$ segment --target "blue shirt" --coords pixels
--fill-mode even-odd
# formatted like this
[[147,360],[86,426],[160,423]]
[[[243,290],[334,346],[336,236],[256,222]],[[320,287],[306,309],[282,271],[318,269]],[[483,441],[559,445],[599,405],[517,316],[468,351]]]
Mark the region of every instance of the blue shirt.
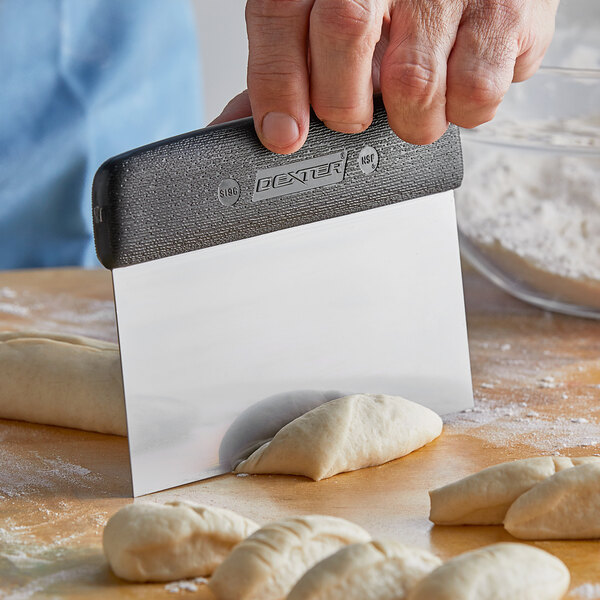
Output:
[[140,145],[201,127],[198,54],[192,10],[187,0],[3,0],[0,4],[0,269],[68,265],[97,265],[92,239],[91,184],[96,169],[106,158]]

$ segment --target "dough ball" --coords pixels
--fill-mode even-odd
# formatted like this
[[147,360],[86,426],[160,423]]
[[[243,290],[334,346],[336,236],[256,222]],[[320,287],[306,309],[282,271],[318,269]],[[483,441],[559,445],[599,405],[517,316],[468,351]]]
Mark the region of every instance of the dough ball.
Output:
[[288,596],[286,600],[403,600],[417,582],[441,564],[441,560],[427,551],[408,547],[392,541],[372,541],[347,546],[317,564],[300,579]]
[[344,472],[381,464],[403,456],[423,446],[439,436],[442,430],[442,420],[435,412],[421,405],[402,398],[383,395],[358,394],[332,400],[304,414],[282,428],[271,441],[264,444],[247,459],[239,464],[234,471],[248,473],[274,473],[306,476],[314,480],[320,480]]
[[110,518],[104,530],[103,539],[104,553],[114,573],[124,579],[140,582],[151,581],[170,581],[185,578],[210,575],[234,547],[260,527],[256,523],[229,510],[198,505],[182,502],[171,502],[164,504],[131,504],[121,509]]
[[309,515],[307,516],[287,518],[268,524],[257,531],[236,547],[215,572],[209,582],[209,587],[219,600],[283,600],[301,576],[316,563],[348,544],[368,541],[371,537],[362,528],[346,520],[329,516]]
[[83,337],[26,331],[22,332],[0,332],[0,418],[14,419],[126,436],[127,432],[119,350],[115,344]]
[[535,540],[558,539],[589,539],[600,538],[600,463],[596,462],[581,465],[571,469],[560,472],[540,483],[518,498],[507,512],[504,522],[505,529],[516,538]]
[[430,492],[431,507],[430,520],[439,525],[457,525],[474,524],[483,525],[502,524],[507,510],[516,499],[540,482],[560,471],[588,462],[600,462],[600,457],[583,457],[575,458],[542,456],[507,462],[490,467],[470,476]]
[[420,581],[409,595],[409,600],[556,600],[562,599],[569,587],[570,575],[566,566],[556,557],[540,549],[522,544],[508,543],[500,543],[463,554],[446,562]]

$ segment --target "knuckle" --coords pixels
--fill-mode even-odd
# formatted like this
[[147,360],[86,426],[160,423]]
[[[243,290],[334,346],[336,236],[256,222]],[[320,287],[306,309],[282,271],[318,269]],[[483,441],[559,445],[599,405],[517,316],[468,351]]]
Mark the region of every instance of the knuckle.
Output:
[[476,4],[469,17],[471,44],[478,56],[487,60],[492,64],[500,64],[515,53],[518,42],[524,29],[525,9],[521,6],[522,2],[518,0],[490,0]]
[[504,92],[497,79],[487,74],[479,73],[467,73],[462,75],[462,80],[459,82],[458,91],[463,98],[466,104],[473,106],[482,108],[489,107],[496,107],[501,101],[504,95]]
[[516,31],[505,32],[491,26],[484,28],[478,25],[473,26],[467,26],[460,31],[460,46],[468,52],[472,59],[484,62],[491,69],[496,68],[503,69],[507,68],[516,58],[519,41]]
[[269,55],[264,55],[254,55],[249,62],[248,69],[248,74],[254,76],[281,76],[290,77],[296,75],[298,71],[298,64],[294,59],[281,56],[275,58]]
[[314,22],[325,35],[351,41],[374,37],[376,33],[376,11],[372,2],[368,0],[324,0],[316,4],[311,14],[311,27]]
[[387,63],[382,66],[381,78],[383,87],[394,95],[398,95],[407,100],[428,104],[432,102],[436,96],[438,84],[437,79],[437,75],[434,68],[420,62],[412,61],[406,61],[402,62],[393,62]]
[[517,27],[524,21],[526,13],[526,7],[523,0],[480,0],[473,3],[470,8],[471,18],[481,23],[487,23],[495,28],[508,29],[512,29]]
[[525,10],[522,2],[518,0],[493,0],[490,3],[490,9],[492,17],[492,20],[508,29],[512,29],[517,27],[523,22]]

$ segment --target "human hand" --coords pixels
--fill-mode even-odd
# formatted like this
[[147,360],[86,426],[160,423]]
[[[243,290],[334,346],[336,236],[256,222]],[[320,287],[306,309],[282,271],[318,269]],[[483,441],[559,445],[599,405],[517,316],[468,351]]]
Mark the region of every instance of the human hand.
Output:
[[332,130],[348,133],[360,132],[368,127],[372,120],[374,92],[381,91],[391,128],[404,140],[416,144],[428,144],[442,136],[450,122],[469,129],[492,119],[511,82],[523,81],[535,73],[552,38],[558,0],[247,0],[246,17],[249,43],[248,90],[234,98],[214,123],[221,122],[253,114],[257,133],[263,144],[276,153],[287,154],[298,150],[307,138],[310,104],[317,116]]

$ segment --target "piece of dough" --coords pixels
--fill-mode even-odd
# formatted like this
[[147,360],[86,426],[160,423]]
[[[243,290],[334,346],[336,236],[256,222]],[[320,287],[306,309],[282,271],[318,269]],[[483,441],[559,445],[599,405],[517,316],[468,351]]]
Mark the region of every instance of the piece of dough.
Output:
[[330,401],[302,415],[281,429],[270,442],[265,443],[248,458],[237,466],[235,472],[254,473],[271,473],[303,475],[314,480],[319,480],[344,472],[381,464],[403,456],[423,446],[439,436],[442,430],[442,420],[435,412],[421,405],[399,397],[380,395],[357,394]]
[[327,402],[348,395],[340,391],[332,390],[311,390],[305,389],[279,393],[259,401],[250,406],[237,417],[227,430],[219,448],[219,459],[221,465],[228,465],[231,470],[266,442],[271,440],[279,430],[292,421],[309,411]]
[[103,546],[105,555],[113,571],[121,578],[136,582],[155,581],[170,581],[185,578],[210,575],[234,547],[260,527],[255,522],[229,510],[192,504],[184,502],[171,502],[164,504],[136,503],[124,507],[110,518],[103,532]]
[[124,398],[118,345],[84,337],[26,331],[22,332],[0,332],[0,418],[13,419],[127,436]]
[[560,471],[588,462],[600,462],[600,457],[579,457],[575,458],[543,456],[503,463],[487,468],[465,478],[429,492],[431,503],[430,520],[439,525],[453,525],[476,524],[483,525],[502,524],[507,510],[518,497],[540,482]]
[[287,600],[404,600],[411,589],[425,576],[440,565],[442,561],[426,550],[408,547],[393,541],[372,541],[347,546],[317,564],[303,575],[288,595]]
[[507,531],[517,538],[535,540],[558,539],[591,539],[600,538],[600,463],[588,463],[560,472],[540,483],[518,498],[509,509],[504,520],[504,525]]
[[370,537],[367,532],[357,525],[340,518],[316,515],[287,518],[266,525],[238,545],[216,570],[209,582],[209,587],[219,600],[277,600],[284,599],[299,578],[316,563],[348,544],[368,541]]
[[450,560],[435,570],[419,582],[408,596],[409,600],[556,600],[562,599],[569,587],[570,575],[566,566],[556,557],[540,549],[522,544],[508,543],[500,543],[465,553]]

